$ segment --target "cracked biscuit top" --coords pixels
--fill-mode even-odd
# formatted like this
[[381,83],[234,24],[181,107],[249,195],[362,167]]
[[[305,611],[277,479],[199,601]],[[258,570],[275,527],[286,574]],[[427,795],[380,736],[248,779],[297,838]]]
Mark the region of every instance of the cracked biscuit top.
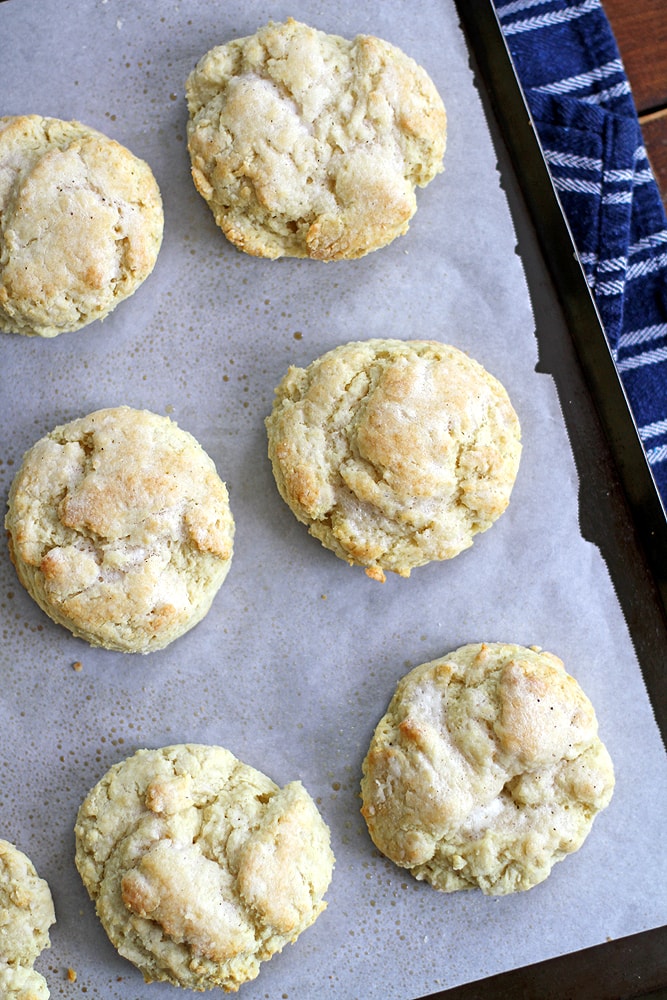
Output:
[[162,241],[163,213],[159,189],[149,166],[120,144],[81,123],[30,115],[0,118],[0,331],[48,337],[80,328],[107,315],[122,300],[131,295],[153,270]]
[[397,864],[444,892],[474,887],[497,895],[528,889],[547,878],[554,864],[581,847],[597,813],[608,805],[615,783],[610,757],[600,738],[593,706],[557,657],[533,647],[491,643],[467,645],[444,657],[415,668],[400,681],[386,713],[376,728],[363,768],[362,809],[371,837],[379,850]]
[[474,534],[488,529],[508,505],[521,453],[519,421],[503,386],[478,363],[454,347],[430,341],[374,340],[344,344],[312,362],[306,369],[291,367],[277,388],[272,413],[266,420],[270,457],[279,492],[295,514],[324,545],[349,563],[364,566],[369,576],[383,581],[387,570],[408,577],[412,569],[431,561],[451,558],[472,544]]
[[55,921],[54,905],[47,881],[39,877],[31,861],[11,843],[0,839],[0,995],[6,1000],[47,1000],[49,992],[45,978],[33,968],[35,960],[43,950],[50,947],[49,928]]
[[311,28],[290,18],[285,23],[269,23],[254,35],[230,41],[207,52],[190,75],[185,88],[189,107],[188,142],[194,182],[228,239],[244,252],[269,259],[287,256],[330,260],[356,258],[387,244],[406,231],[416,209],[415,186],[426,186],[441,169],[446,140],[446,115],[442,100],[427,73],[396,46],[372,36],[358,36],[352,41]]
[[97,411],[53,430],[28,451],[10,489],[6,522],[10,554],[21,582],[48,616],[91,644],[128,652],[149,652],[163,647],[196,624],[206,613],[228,570],[232,559],[234,524],[225,487],[212,461],[193,437],[166,417],[126,406]]
[[108,936],[121,955],[133,962],[148,980],[163,980],[198,991],[218,987],[231,991],[258,975],[260,965],[311,925],[325,907],[323,896],[331,880],[333,862],[328,829],[311,798],[298,780],[281,788],[260,772],[244,764],[220,746],[184,745],[142,751],[113,767],[90,792],[80,808],[76,825],[76,864]]

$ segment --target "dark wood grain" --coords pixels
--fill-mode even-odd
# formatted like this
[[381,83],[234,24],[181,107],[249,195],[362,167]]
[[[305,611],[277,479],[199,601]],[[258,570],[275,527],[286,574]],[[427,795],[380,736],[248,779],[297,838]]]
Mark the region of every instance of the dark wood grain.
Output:
[[666,209],[667,207],[667,108],[646,116],[641,116],[640,121],[645,143],[649,158],[659,186]]
[[659,185],[664,203],[667,208],[667,0],[603,0],[603,5],[615,36],[632,90],[648,155]]
[[667,5],[664,0],[603,0],[603,6],[615,34],[633,92],[638,111],[642,114],[667,107]]

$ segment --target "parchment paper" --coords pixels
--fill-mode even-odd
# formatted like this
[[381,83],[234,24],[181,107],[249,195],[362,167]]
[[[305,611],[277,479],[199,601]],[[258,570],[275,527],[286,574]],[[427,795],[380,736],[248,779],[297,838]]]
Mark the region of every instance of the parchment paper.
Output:
[[[73,826],[79,802],[109,766],[138,749],[188,741],[221,744],[280,783],[301,777],[330,825],[337,862],[326,911],[298,942],[264,965],[258,979],[240,990],[243,998],[409,998],[665,923],[665,758],[629,635],[604,562],[579,533],[577,476],[552,379],[536,372],[535,325],[504,191],[462,35],[451,0],[240,2],[204,0],[10,0],[0,5],[0,114],[34,113],[82,120],[116,138],[150,163],[162,188],[166,219],[164,245],[153,276],[103,323],[49,341],[2,335],[0,480],[4,497],[24,451],[55,425],[104,406],[123,403],[169,414],[203,443],[229,487],[238,532],[232,570],[205,621],[164,651],[144,658],[93,650],[50,622],[20,588],[5,551],[0,560],[0,605],[4,638],[0,655],[0,834],[26,852],[52,887],[57,913],[50,951],[37,962],[55,996],[86,995],[121,1000],[175,996],[170,985],[148,984],[108,943],[73,865]],[[357,262],[256,261],[229,246],[191,183],[185,141],[184,79],[209,47],[290,15],[345,36],[368,31],[395,42],[427,68],[445,99],[450,119],[446,171],[419,195],[419,209],[407,236]],[[377,856],[359,813],[359,773],[370,737],[400,677],[410,668],[469,641],[535,643],[560,655],[596,706],[601,732],[616,764],[617,791],[580,852],[557,865],[548,881],[528,892],[494,900],[476,892],[442,895]],[[438,338],[468,351],[506,385],[522,422],[525,453],[508,512],[464,554],[379,585],[321,548],[278,498],[267,457],[263,419],[271,408],[273,389],[290,363],[303,364],[345,340],[382,336]],[[74,986],[65,980],[68,966],[79,974]]]

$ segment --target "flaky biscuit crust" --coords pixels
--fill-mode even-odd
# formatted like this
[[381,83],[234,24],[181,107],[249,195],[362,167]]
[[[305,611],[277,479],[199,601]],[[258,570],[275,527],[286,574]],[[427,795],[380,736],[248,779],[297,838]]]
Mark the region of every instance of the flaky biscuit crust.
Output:
[[35,960],[42,951],[50,946],[49,928],[55,921],[54,905],[47,881],[39,877],[31,861],[11,843],[0,839],[0,995],[7,1000],[47,1000],[49,993],[45,979],[32,968]]
[[405,233],[416,209],[415,186],[426,186],[441,169],[446,139],[446,114],[440,95],[424,70],[395,46],[372,36],[359,36],[352,41],[316,30],[291,18],[282,24],[270,23],[251,36],[237,39],[208,51],[188,78],[186,89],[189,111],[188,140],[193,180],[229,241],[248,254],[271,258],[290,256],[329,260],[357,258]]
[[503,386],[481,366],[455,347],[428,341],[374,340],[344,344],[319,358],[306,368],[291,367],[277,388],[273,409],[266,422],[270,457],[278,490],[294,513],[324,545],[349,563],[364,566],[368,575],[383,581],[386,570],[408,577],[412,569],[434,560],[450,559],[472,544],[474,535],[489,528],[507,506],[518,468],[521,450],[519,421]]
[[492,643],[470,645],[412,670],[399,683],[387,711],[377,727],[363,765],[362,812],[375,845],[390,859],[443,892],[479,886],[488,895],[528,889],[547,878],[554,864],[582,846],[597,813],[608,805],[614,788],[613,765],[598,735],[596,717],[591,703],[557,657],[534,648]]
[[323,896],[331,880],[333,861],[328,830],[315,805],[298,780],[280,788],[265,775],[244,764],[222,747],[182,745],[138,752],[112,768],[92,790],[80,808],[76,825],[76,864],[108,936],[121,955],[133,962],[148,980],[163,980],[198,991],[215,987],[231,991],[258,975],[260,963],[297,939],[326,906]]
[[48,337],[80,328],[107,315],[121,301],[131,295],[153,270],[162,241],[163,213],[159,188],[148,165],[120,144],[81,123],[30,115],[0,118],[0,331]]
[[0,965],[0,997],[4,1000],[49,1000],[50,993],[46,979],[32,967]]
[[195,439],[168,418],[126,406],[97,411],[54,430],[29,449],[10,489],[6,519],[10,555],[21,582],[48,616],[91,644],[126,652],[148,652],[162,648],[196,624],[207,612],[230,567],[233,551],[234,524],[225,484],[218,477],[214,464]]

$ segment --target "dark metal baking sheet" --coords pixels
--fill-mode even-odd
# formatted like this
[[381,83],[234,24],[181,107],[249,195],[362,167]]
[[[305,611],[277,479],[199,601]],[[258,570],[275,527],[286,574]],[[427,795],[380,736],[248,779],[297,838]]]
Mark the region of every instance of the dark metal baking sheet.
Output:
[[[540,369],[551,373],[557,385],[580,479],[580,518],[583,535],[601,547],[631,633],[663,743],[667,742],[667,525],[665,507],[654,480],[563,210],[553,185],[532,118],[491,0],[454,0],[470,47],[472,63],[495,143],[531,294],[539,301],[548,284],[559,302],[571,343],[564,342],[550,317],[536,308]],[[623,998],[667,996],[667,926],[644,932],[432,995],[447,1000],[563,1000],[619,1000]]]
[[[621,481],[524,201],[521,164],[514,170],[485,85],[480,85],[523,264],[518,264],[485,126],[467,71],[468,54],[450,2],[323,4],[318,0],[298,0],[288,11],[253,0],[240,4],[169,0],[144,5],[127,1],[14,0],[2,9],[22,23],[20,40],[4,67],[5,111],[40,110],[90,120],[150,159],[161,179],[168,213],[167,236],[156,272],[137,295],[100,327],[46,344],[5,341],[6,410],[2,480],[35,433],[96,406],[124,401],[170,412],[212,452],[232,490],[239,542],[231,576],[205,622],[162,654],[141,665],[85,648],[44,620],[2,565],[11,620],[2,657],[12,739],[29,704],[35,737],[28,747],[6,739],[0,749],[5,801],[24,808],[4,814],[54,884],[60,916],[47,962],[54,972],[66,958],[79,967],[79,987],[126,1000],[170,991],[156,983],[144,988],[103,939],[71,870],[71,823],[79,798],[107,767],[139,744],[215,738],[281,781],[301,774],[335,828],[338,863],[328,911],[302,942],[269,965],[244,995],[317,996],[305,975],[338,996],[406,997],[604,940],[606,934],[634,932],[598,905],[598,919],[576,912],[557,935],[557,916],[578,900],[584,870],[599,901],[619,898],[610,870],[632,891],[657,897],[643,870],[610,856],[623,821],[635,832],[649,809],[626,776],[642,773],[632,759],[615,797],[583,850],[535,892],[500,902],[465,894],[435,898],[428,886],[412,885],[370,853],[358,812],[358,772],[367,738],[404,666],[474,639],[512,635],[566,650],[596,692],[600,722],[622,760],[635,751],[626,733],[626,703],[608,692],[605,655],[593,631],[605,619],[578,612],[559,566],[551,607],[535,600],[534,561],[552,556],[543,538],[559,519],[539,503],[545,489],[560,488],[562,463],[544,472],[554,437],[566,453],[567,533],[559,536],[568,558],[583,553],[576,518],[577,488],[582,532],[604,553],[631,628],[645,677],[665,643],[651,576],[640,552]],[[421,193],[420,211],[406,239],[352,267],[321,271],[298,262],[272,266],[238,256],[223,241],[189,182],[184,154],[182,84],[191,61],[222,34],[252,31],[263,19],[289,14],[347,34],[369,29],[399,41],[432,68],[445,89],[452,122],[450,153],[442,183]],[[299,363],[363,329],[410,335],[413,329],[451,335],[508,382],[525,418],[525,459],[513,503],[501,523],[455,565],[426,568],[404,587],[392,580],[379,592],[318,548],[280,506],[271,487],[261,423],[285,363]],[[537,355],[529,304],[501,294],[525,270],[538,324],[539,367],[550,376],[535,377]],[[632,650],[606,575],[597,571],[617,641],[631,655]],[[623,677],[630,692],[645,696],[633,656]],[[502,238],[490,249],[490,217],[502,200]],[[574,476],[560,413],[565,415],[579,474]],[[519,582],[508,594],[506,566],[515,570]],[[656,917],[641,914],[633,928],[652,927]],[[68,664],[83,657],[85,670],[73,676]],[[536,924],[549,915],[548,938]],[[43,762],[58,747],[55,769]],[[294,597],[286,599],[285,565]],[[603,570],[597,550],[585,553]],[[649,725],[654,761],[657,733]],[[538,582],[552,584],[549,566]],[[467,320],[471,300],[478,314]]]

